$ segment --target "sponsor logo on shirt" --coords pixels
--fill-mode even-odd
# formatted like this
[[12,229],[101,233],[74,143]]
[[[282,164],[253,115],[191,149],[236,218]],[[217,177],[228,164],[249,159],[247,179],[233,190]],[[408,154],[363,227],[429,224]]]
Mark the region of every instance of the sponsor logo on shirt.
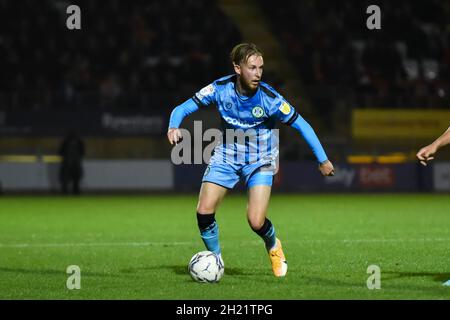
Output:
[[214,93],[214,86],[211,84],[201,89],[196,95],[200,100],[207,96],[208,96]]
[[284,102],[283,102],[281,106],[280,105],[279,109],[283,114],[288,115],[290,113],[291,109],[291,108],[288,103]]
[[263,121],[252,123],[245,122],[241,120],[226,116],[224,116],[223,119],[228,123],[232,125],[241,127],[242,128],[250,128],[254,126],[256,126],[262,123]]

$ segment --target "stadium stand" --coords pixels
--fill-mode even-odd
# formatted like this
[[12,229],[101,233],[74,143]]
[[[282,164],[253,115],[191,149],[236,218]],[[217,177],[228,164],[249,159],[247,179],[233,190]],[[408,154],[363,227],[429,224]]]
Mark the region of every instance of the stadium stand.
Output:
[[[26,0],[14,1],[0,0],[0,19],[2,26],[0,41],[0,108],[10,110],[78,109],[82,108],[121,109],[141,110],[150,108],[170,110],[179,99],[190,95],[216,77],[229,72],[226,52],[236,43],[240,41],[239,31],[219,9],[215,1],[191,0],[146,1],[142,0],[125,1],[111,0],[106,6],[104,1],[94,0],[82,0],[70,2],[55,0],[45,0],[36,5],[34,1]],[[82,9],[82,30],[73,31],[66,29],[66,7],[74,3]]]
[[382,30],[367,30],[365,21],[369,16],[366,12],[367,7],[373,3],[369,1],[356,1],[334,2],[320,0],[310,1],[284,1],[281,7],[277,1],[263,0],[263,8],[272,23],[273,31],[285,45],[285,50],[298,67],[297,71],[305,86],[314,106],[323,114],[342,104],[348,108],[447,108],[450,101],[450,26],[448,18],[450,14],[450,2],[436,0],[428,1],[377,1],[382,13]]
[[[247,5],[261,6],[264,19],[241,17],[247,25],[229,17],[222,9],[226,3],[235,7],[236,12],[242,12],[242,3],[236,0],[202,0],[132,1],[108,0],[107,5],[101,0],[41,0],[38,5],[32,0],[0,0],[0,133],[3,139],[0,143],[0,153],[20,153],[53,152],[57,143],[54,138],[65,134],[67,127],[64,122],[82,124],[83,134],[93,137],[105,137],[102,147],[88,141],[87,155],[92,157],[116,155],[141,157],[142,144],[115,143],[108,138],[135,135],[145,140],[152,133],[152,148],[145,149],[145,156],[162,157],[168,155],[167,142],[163,134],[168,116],[173,107],[216,78],[231,72],[227,55],[231,47],[241,41],[253,40],[243,37],[243,30],[260,33],[259,43],[270,48],[268,38],[261,35],[260,29],[269,30],[284,50],[303,90],[283,90],[294,80],[281,71],[266,69],[264,78],[286,96],[313,125],[333,155],[350,153],[351,133],[351,113],[355,108],[416,109],[447,109],[450,101],[450,3],[443,1],[378,1],[382,11],[382,30],[367,30],[366,25],[368,1],[349,1],[332,3],[324,0],[299,1],[287,0],[281,5],[274,0],[247,1]],[[291,131],[281,126],[282,138],[286,141],[283,156],[292,160],[310,157],[308,148],[299,148],[301,139],[290,139]],[[82,10],[82,30],[73,31],[66,29],[66,7],[71,4],[79,5]],[[52,138],[49,148],[36,138],[44,136]],[[281,65],[268,53],[267,64]],[[205,122],[211,121],[212,115],[200,115]],[[114,151],[116,144],[129,146]],[[259,23],[264,20],[269,28]]]

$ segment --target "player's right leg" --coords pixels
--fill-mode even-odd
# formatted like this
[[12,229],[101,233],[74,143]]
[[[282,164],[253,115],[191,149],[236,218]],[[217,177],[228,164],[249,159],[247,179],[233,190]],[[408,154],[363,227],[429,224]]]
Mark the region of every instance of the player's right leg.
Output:
[[225,187],[209,182],[203,182],[201,187],[197,209],[197,219],[198,225],[202,239],[207,249],[221,256],[221,250],[219,240],[219,231],[217,223],[215,219],[215,213],[227,190]]
[[202,186],[200,191],[199,200],[197,208],[197,214],[198,224],[203,242],[208,250],[217,253],[221,258],[221,250],[219,242],[219,231],[217,223],[215,219],[215,213],[220,203],[224,197],[228,189],[232,189],[239,180],[239,176],[237,173],[238,168],[231,164],[221,161],[217,161],[212,157],[210,163],[205,171],[202,181]]

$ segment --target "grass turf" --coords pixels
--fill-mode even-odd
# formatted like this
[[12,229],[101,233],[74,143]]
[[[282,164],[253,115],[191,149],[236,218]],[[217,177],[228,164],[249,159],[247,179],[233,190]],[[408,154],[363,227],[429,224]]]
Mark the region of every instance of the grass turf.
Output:
[[[290,269],[286,278],[278,279],[272,276],[269,261],[262,242],[248,227],[245,214],[246,200],[244,195],[231,194],[226,197],[216,216],[220,229],[220,236],[225,266],[225,276],[219,284],[199,284],[192,281],[187,271],[187,264],[194,253],[204,249],[196,227],[195,210],[197,197],[193,195],[111,196],[84,196],[79,198],[12,196],[0,197],[0,299],[450,299],[450,288],[441,284],[450,277],[450,203],[448,195],[414,194],[390,195],[385,194],[357,195],[273,195],[270,204],[269,215],[283,244]],[[70,265],[78,265],[81,270],[81,290],[68,290],[66,268]],[[368,290],[366,283],[368,276],[367,267],[373,264],[381,268],[381,290]]]

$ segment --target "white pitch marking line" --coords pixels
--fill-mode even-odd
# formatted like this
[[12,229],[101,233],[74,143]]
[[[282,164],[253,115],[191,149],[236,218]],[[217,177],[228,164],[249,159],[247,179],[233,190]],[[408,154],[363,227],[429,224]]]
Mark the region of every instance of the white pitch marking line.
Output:
[[[74,242],[72,243],[22,243],[4,244],[0,243],[0,248],[11,248],[46,247],[112,247],[117,246],[134,247],[157,246],[184,246],[195,245],[195,242],[102,242],[98,243],[82,242]],[[387,239],[379,238],[372,239],[311,239],[287,240],[286,243],[326,243],[333,242],[346,243],[350,244],[355,243],[375,243],[398,242],[450,242],[450,238],[413,238],[407,239],[385,238]],[[246,243],[248,244],[255,245],[260,244],[260,241],[251,241]]]
[[174,246],[193,245],[193,242],[112,242],[94,243],[90,243],[82,242],[78,243],[74,242],[75,243],[27,243],[5,244],[0,244],[0,248],[16,248],[39,247],[85,247],[108,246],[126,246],[131,247],[136,246],[134,247],[147,246]]
[[331,242],[352,243],[374,243],[397,242],[450,242],[450,238],[407,238],[403,239],[389,238],[374,238],[372,239],[318,239],[291,241],[285,241],[288,242],[315,242],[319,243],[324,242]]

